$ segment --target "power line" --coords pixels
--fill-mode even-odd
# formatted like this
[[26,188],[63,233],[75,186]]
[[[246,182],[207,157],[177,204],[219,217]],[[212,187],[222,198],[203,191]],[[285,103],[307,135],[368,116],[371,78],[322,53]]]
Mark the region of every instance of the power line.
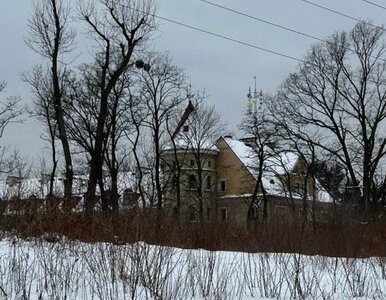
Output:
[[[360,19],[344,13],[338,11],[315,3],[307,0],[300,0],[302,1],[316,7],[327,11],[344,17],[355,21],[360,22],[365,24],[382,30],[385,31],[385,30],[383,27],[379,26],[373,24]],[[364,0],[363,1],[371,3],[369,2],[371,1],[366,1]]]
[[340,16],[359,22],[363,22],[362,20],[349,15],[325,6],[318,4],[315,3],[307,0],[300,0],[314,6],[322,9],[333,13]]
[[300,35],[316,40],[323,42],[327,42],[324,39],[316,37],[312,35],[296,30],[290,28],[276,23],[259,18],[230,8],[205,0],[198,0],[205,3],[222,9],[254,20],[273,26],[278,28],[284,30]]
[[246,42],[229,37],[216,33],[197,27],[191,25],[163,17],[157,15],[151,14],[149,14],[159,19],[167,21],[183,27],[192,29],[213,36],[230,41],[246,46],[266,52],[273,54],[293,60],[300,62],[304,62],[304,60],[285,54],[272,50],[255,45],[248,42]]
[[223,39],[229,41],[242,45],[259,50],[272,54],[280,56],[289,59],[299,62],[305,62],[303,59],[297,58],[293,56],[276,51],[272,50],[247,42],[246,42],[230,37],[216,33],[191,25],[171,19],[157,15],[153,13],[144,12],[136,8],[131,7],[123,4],[118,4],[122,7],[125,7],[131,9],[133,9],[141,13],[147,14],[153,17],[187,28],[203,33]]
[[[328,40],[316,37],[312,35],[296,30],[290,28],[276,23],[259,18],[245,13],[240,11],[235,10],[231,8],[221,5],[212,2],[207,0],[198,0],[200,1],[218,8],[237,14],[257,21],[276,27],[280,29],[284,30],[303,36],[322,42],[329,44],[334,44]],[[386,62],[386,59],[378,58],[382,60]],[[355,50],[351,49],[349,50],[353,51]],[[358,20],[362,23],[363,21]],[[365,1],[367,0],[363,0],[361,1]],[[374,56],[370,56],[373,57],[374,59]]]
[[[252,48],[256,49],[276,55],[293,60],[298,62],[307,63],[305,60],[301,59],[285,54],[272,50],[268,49],[252,44],[248,42],[241,41],[230,37],[212,32],[201,28],[183,23],[175,20],[160,16],[156,14],[142,11],[139,9],[128,6],[129,5],[119,4],[121,6],[129,9],[133,9],[141,13],[146,14],[155,18],[162,20],[187,28],[203,33],[223,39]],[[370,81],[376,84],[378,82]],[[317,65],[312,63],[311,63],[311,65]],[[307,2],[307,0],[301,0]],[[386,85],[385,83],[380,85]],[[375,25],[369,24],[373,26]]]
[[386,7],[378,4],[374,2],[366,0],[362,0],[362,1],[374,6],[382,9],[386,10]]
[[358,22],[363,22],[359,18],[353,17],[349,15],[332,9],[315,3],[307,0],[300,0],[302,1],[319,8],[333,13],[344,17],[349,19],[354,20]]
[[183,27],[192,29],[213,36],[236,43],[256,49],[273,54],[293,60],[300,62],[304,62],[304,60],[285,54],[272,50],[255,45],[248,42],[241,41],[234,38],[228,37],[224,35],[218,34],[201,28],[190,25],[177,21],[163,17],[156,15],[149,14],[151,15],[162,20],[164,20],[175,24]]

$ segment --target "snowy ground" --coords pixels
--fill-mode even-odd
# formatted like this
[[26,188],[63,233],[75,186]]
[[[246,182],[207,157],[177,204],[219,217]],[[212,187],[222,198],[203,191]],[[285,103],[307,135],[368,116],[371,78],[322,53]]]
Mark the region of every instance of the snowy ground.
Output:
[[204,250],[189,250],[167,247],[151,246],[144,243],[138,243],[130,245],[92,244],[71,241],[64,239],[51,243],[36,239],[28,241],[7,237],[0,242],[0,299],[354,299],[386,299],[386,259],[380,258],[358,259],[332,258],[294,254],[262,253],[253,254],[230,252],[212,252]]

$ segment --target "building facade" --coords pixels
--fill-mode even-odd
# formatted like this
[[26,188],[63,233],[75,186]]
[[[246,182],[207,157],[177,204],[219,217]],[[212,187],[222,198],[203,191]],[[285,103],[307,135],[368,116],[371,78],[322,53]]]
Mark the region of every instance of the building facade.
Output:
[[217,140],[214,145],[197,149],[179,145],[179,147],[166,149],[162,152],[163,164],[163,176],[165,183],[165,206],[184,216],[190,221],[216,221],[233,224],[244,223],[250,215],[251,207],[253,208],[252,216],[257,219],[261,214],[261,207],[262,189],[264,188],[268,201],[269,215],[282,215],[291,210],[303,211],[308,207],[320,207],[320,212],[333,201],[330,195],[313,179],[307,175],[305,162],[303,158],[294,152],[288,151],[279,152],[268,149],[271,153],[264,162],[262,177],[262,183],[257,191],[258,203],[251,205],[259,172],[256,149],[248,139],[240,140],[227,136]]

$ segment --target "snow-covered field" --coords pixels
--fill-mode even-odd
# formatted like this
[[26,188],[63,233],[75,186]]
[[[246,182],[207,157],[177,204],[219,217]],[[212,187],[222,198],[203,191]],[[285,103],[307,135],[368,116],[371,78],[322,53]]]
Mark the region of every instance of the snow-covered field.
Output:
[[116,245],[102,243],[90,244],[61,239],[55,242],[48,242],[43,239],[35,239],[27,241],[12,237],[4,237],[0,243],[0,299],[354,299],[386,299],[386,260],[382,258],[356,259],[334,258],[301,255],[297,254],[265,253],[212,252],[204,250],[190,250],[168,247],[154,246],[143,243]]

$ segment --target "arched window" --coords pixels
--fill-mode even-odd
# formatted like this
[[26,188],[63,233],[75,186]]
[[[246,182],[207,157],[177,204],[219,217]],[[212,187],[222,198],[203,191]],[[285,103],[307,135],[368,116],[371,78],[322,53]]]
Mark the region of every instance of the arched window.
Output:
[[188,215],[189,221],[194,222],[196,221],[196,210],[194,206],[190,205],[188,208]]
[[195,175],[189,175],[188,180],[188,188],[191,189],[195,189],[197,188],[197,184]]
[[210,175],[209,174],[206,178],[206,189],[210,191],[211,189],[212,191],[212,180]]
[[175,175],[173,175],[172,180],[172,190],[177,190],[178,182],[178,177]]

